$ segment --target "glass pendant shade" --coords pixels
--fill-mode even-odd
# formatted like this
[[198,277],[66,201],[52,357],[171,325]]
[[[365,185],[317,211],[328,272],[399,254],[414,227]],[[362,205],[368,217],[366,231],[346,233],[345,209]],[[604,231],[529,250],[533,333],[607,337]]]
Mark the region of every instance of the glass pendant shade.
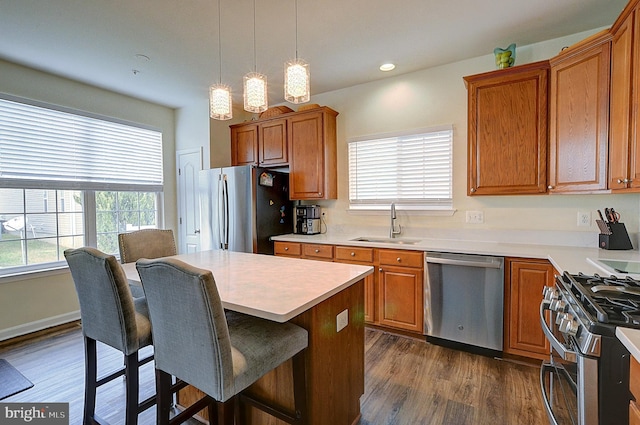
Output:
[[296,104],[308,102],[310,98],[310,89],[309,84],[310,80],[309,65],[304,60],[296,58],[296,59],[285,63],[284,97],[286,101]]
[[255,72],[244,75],[244,109],[249,112],[256,113],[263,112],[268,108],[267,85],[267,81],[266,76]]
[[210,117],[217,120],[228,120],[232,118],[232,98],[230,89],[228,86],[221,84],[217,84],[210,87]]

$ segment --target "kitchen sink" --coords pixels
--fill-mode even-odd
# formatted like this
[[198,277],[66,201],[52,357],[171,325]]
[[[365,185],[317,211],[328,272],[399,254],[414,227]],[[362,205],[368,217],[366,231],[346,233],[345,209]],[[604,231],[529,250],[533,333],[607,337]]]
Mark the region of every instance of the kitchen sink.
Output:
[[402,244],[415,244],[422,241],[418,239],[402,238],[395,238],[373,237],[368,237],[364,236],[352,239],[350,241],[367,242],[379,243]]

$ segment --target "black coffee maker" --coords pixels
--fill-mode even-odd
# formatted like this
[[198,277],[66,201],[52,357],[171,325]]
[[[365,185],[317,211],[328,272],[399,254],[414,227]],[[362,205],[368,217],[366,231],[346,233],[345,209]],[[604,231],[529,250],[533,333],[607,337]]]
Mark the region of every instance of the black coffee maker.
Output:
[[311,235],[321,233],[321,207],[314,205],[299,205],[295,207],[296,211],[296,220],[295,233]]

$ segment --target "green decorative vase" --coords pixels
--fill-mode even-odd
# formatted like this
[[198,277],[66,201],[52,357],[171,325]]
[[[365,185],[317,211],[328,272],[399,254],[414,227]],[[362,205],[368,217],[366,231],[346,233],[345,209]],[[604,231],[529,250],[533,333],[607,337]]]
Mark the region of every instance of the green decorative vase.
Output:
[[502,69],[510,67],[514,65],[516,54],[516,45],[514,42],[505,49],[499,48],[495,48],[494,51],[496,66],[500,69]]

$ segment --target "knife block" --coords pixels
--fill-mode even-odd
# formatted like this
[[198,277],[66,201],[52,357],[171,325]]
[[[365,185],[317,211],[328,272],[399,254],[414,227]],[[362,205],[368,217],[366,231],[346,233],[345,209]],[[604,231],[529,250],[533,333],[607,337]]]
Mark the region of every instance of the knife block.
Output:
[[628,250],[633,249],[628,233],[624,224],[620,222],[611,222],[607,224],[611,232],[610,234],[600,233],[599,236],[599,247],[603,249],[612,250]]

